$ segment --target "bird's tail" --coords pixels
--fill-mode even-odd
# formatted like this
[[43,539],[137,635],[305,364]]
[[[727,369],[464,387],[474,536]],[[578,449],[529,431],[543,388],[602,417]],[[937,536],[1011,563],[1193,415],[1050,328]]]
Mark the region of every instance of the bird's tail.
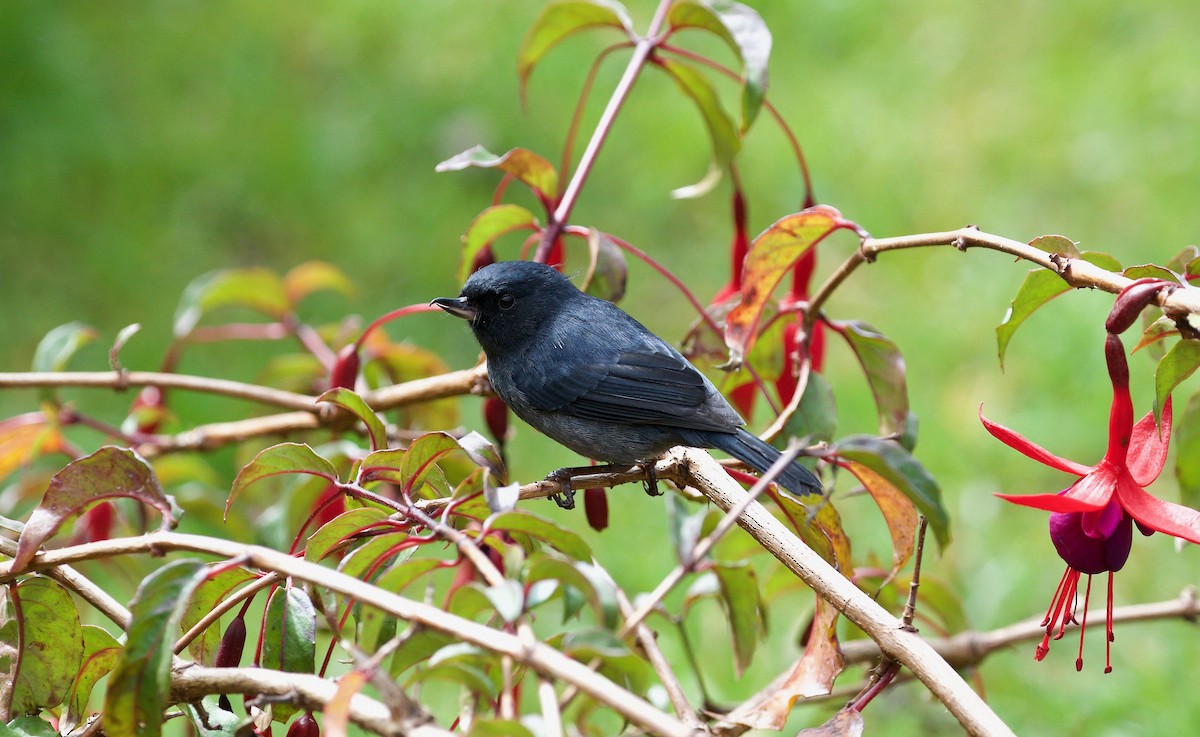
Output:
[[[706,444],[723,451],[745,463],[760,473],[765,473],[781,454],[779,450],[743,429],[739,428],[735,433],[725,433],[715,432],[705,433]],[[786,489],[796,495],[822,494],[823,488],[820,481],[813,472],[794,461],[786,467],[776,478],[777,482]]]

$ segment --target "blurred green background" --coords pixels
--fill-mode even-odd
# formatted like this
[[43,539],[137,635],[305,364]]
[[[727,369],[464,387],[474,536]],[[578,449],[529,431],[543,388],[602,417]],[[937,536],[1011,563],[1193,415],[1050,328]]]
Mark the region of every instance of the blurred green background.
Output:
[[[6,345],[0,371],[26,370],[39,338],[56,325],[78,319],[99,329],[105,347],[122,326],[139,321],[144,328],[121,353],[126,366],[153,369],[161,357],[180,292],[197,274],[224,267],[259,264],[282,270],[309,259],[330,260],[355,280],[357,300],[317,299],[314,320],[355,312],[369,319],[394,307],[455,293],[459,235],[491,198],[494,172],[433,174],[435,163],[479,142],[494,151],[524,146],[555,160],[588,63],[612,34],[572,38],[535,70],[526,109],[518,103],[515,52],[541,2],[442,0],[438,2],[177,2],[149,4],[8,2],[0,5],[0,306]],[[1195,53],[1200,4],[1187,0],[1142,5],[1120,2],[897,3],[753,1],[774,33],[771,97],[801,138],[821,200],[880,236],[948,229],[971,223],[1018,241],[1057,232],[1129,264],[1164,261],[1196,240],[1200,220],[1200,57]],[[1046,537],[1044,514],[1000,503],[991,492],[1056,491],[1066,480],[992,441],[976,420],[977,407],[1063,455],[1091,464],[1104,452],[1108,389],[1101,359],[1105,293],[1071,293],[1042,311],[1014,338],[1003,373],[996,359],[994,329],[1027,269],[991,252],[939,249],[888,255],[856,274],[827,308],[834,317],[866,319],[899,343],[907,359],[912,403],[922,422],[917,455],[942,482],[956,539],[926,570],[961,593],[970,626],[986,630],[1044,611],[1063,568]],[[647,250],[707,299],[727,277],[728,188],[697,201],[671,201],[668,190],[697,180],[707,168],[707,136],[690,102],[651,69],[639,81],[583,193],[573,221],[606,229]],[[1112,675],[1103,676],[1103,636],[1090,630],[1083,674],[1074,673],[1074,640],[1058,642],[1045,663],[1032,662],[1033,643],[991,657],[978,673],[989,701],[1019,734],[1102,735],[1194,733],[1200,709],[1190,696],[1200,644],[1194,625],[1170,622],[1119,626]],[[632,486],[613,492],[614,525],[595,540],[599,559],[632,592],[649,590],[673,564],[663,504]],[[702,617],[714,695],[725,704],[747,697],[793,660],[808,599],[796,595],[797,615],[773,606],[769,647],[741,680],[733,678],[719,609]],[[803,193],[782,137],[764,116],[751,134],[740,163],[755,232],[796,208]],[[1137,539],[1130,563],[1117,577],[1118,604],[1171,598],[1200,579],[1200,553],[1158,535]],[[866,712],[871,734],[956,734],[958,726],[919,686],[896,686]],[[679,339],[692,317],[687,303],[649,268],[632,263],[626,308],[663,336]],[[477,351],[464,326],[430,314],[392,324],[389,333],[435,350],[457,368],[472,365]],[[840,434],[874,430],[868,391],[845,348],[832,346],[829,371],[841,410]],[[249,380],[274,347],[243,345],[189,351],[180,370]],[[577,460],[521,427],[511,453],[517,477],[527,481]],[[858,497],[843,501],[842,513],[864,559],[889,556],[877,511]],[[589,108],[589,126],[624,64],[605,63]],[[1152,363],[1135,357],[1132,366],[1138,407],[1148,410]],[[35,393],[0,392],[0,417],[34,408]],[[129,398],[71,392],[86,407],[121,413]],[[199,417],[230,418],[241,405],[191,398]],[[821,247],[826,270],[856,244],[840,235]],[[789,729],[821,721],[827,706],[798,709]],[[73,367],[103,369],[105,348],[94,346]],[[733,63],[721,45],[695,37],[688,45]],[[629,10],[644,28],[654,3],[636,0]],[[479,427],[477,400],[464,400],[464,422]],[[1155,492],[1177,499],[1172,480],[1164,477]],[[539,509],[577,527],[583,518]]]

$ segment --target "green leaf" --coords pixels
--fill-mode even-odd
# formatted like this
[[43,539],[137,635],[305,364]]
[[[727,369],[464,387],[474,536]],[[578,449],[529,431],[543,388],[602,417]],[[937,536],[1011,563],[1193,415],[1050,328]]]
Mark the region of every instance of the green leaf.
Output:
[[161,734],[164,710],[168,702],[172,645],[176,638],[183,610],[195,589],[206,577],[207,567],[197,559],[183,559],[166,564],[143,581],[130,605],[131,617],[125,648],[109,678],[104,705],[103,728],[110,737],[156,737]]
[[555,169],[546,159],[531,151],[521,148],[515,148],[498,157],[481,146],[476,146],[438,164],[435,168],[436,172],[458,171],[469,167],[496,168],[515,177],[529,187],[546,202],[553,202],[557,196],[558,175]]
[[[346,556],[338,565],[337,570],[347,575],[365,580],[372,578],[388,559],[399,554],[394,548],[408,538],[407,533],[396,531],[396,532],[373,536]],[[409,547],[405,557],[412,554],[415,548]]]
[[524,591],[519,582],[507,579],[499,584],[483,588],[483,592],[498,614],[505,622],[510,624],[516,621],[523,611],[525,602]]
[[1192,508],[1200,507],[1200,394],[1194,394],[1190,399],[1184,412],[1174,418],[1173,425],[1175,453],[1175,471],[1180,490],[1181,503]]
[[739,678],[752,660],[761,629],[761,602],[755,572],[748,563],[735,564],[719,564],[712,567],[720,584],[721,598],[729,618],[733,644],[735,671]]
[[202,698],[199,703],[189,703],[180,705],[189,720],[195,737],[239,737],[239,728],[244,727],[243,718],[239,715],[221,708],[219,695],[209,695]]
[[59,732],[48,722],[38,716],[21,716],[6,724],[0,722],[0,737],[59,737]]
[[[78,613],[70,593],[53,579],[38,574],[18,582],[16,589],[16,601],[11,600],[0,621],[0,630],[8,630],[10,623],[20,625],[20,661],[11,690],[11,715],[34,714],[44,709],[53,709],[63,702],[79,669],[84,649],[83,634]],[[8,670],[0,666],[0,673]]]
[[376,508],[367,507],[350,510],[339,515],[323,525],[308,538],[305,550],[305,559],[311,561],[320,561],[334,548],[353,535],[375,527],[381,521],[387,518],[388,513]]
[[391,677],[396,678],[402,673],[414,665],[425,662],[437,651],[456,641],[452,635],[438,631],[414,626],[402,639],[401,643],[393,654],[389,670]]
[[46,540],[53,535],[66,519],[81,512],[95,501],[116,497],[131,497],[159,510],[162,516],[162,529],[174,527],[176,515],[180,513],[172,498],[163,493],[153,469],[139,454],[132,450],[107,446],[69,464],[52,477],[43,500],[30,516],[21,535],[12,565],[14,572],[23,569]]
[[65,709],[60,719],[60,728],[64,734],[72,732],[86,720],[89,714],[87,708],[92,689],[96,682],[113,670],[119,659],[122,649],[121,645],[112,635],[102,628],[91,625],[82,625],[83,651],[80,665],[65,700]]
[[681,495],[673,494],[668,496],[668,533],[677,560],[682,564],[691,563],[694,549],[702,534],[705,521],[709,511],[706,507],[697,508],[685,500]]
[[909,410],[904,360],[897,345],[864,322],[830,322],[831,327],[845,339],[864,369],[864,373],[875,400],[879,418],[880,434],[885,435],[899,435],[904,433]]
[[484,436],[476,431],[472,431],[457,439],[457,444],[474,464],[485,469],[501,484],[506,484],[508,480],[507,471],[499,449]]
[[[442,561],[432,558],[420,558],[396,563],[372,582],[378,588],[391,593],[400,594],[409,584],[426,575],[441,568]],[[369,652],[374,652],[382,638],[382,633],[388,625],[395,625],[395,617],[373,606],[363,606],[357,617],[359,625],[358,646]]]
[[742,115],[741,132],[745,133],[755,120],[764,100],[768,83],[768,63],[772,42],[770,31],[760,15],[748,6],[727,0],[678,0],[670,7],[668,22],[672,28],[697,28],[712,32],[726,42],[741,59],[744,69],[742,84]]
[[109,359],[110,367],[115,371],[121,371],[122,367],[119,360],[119,353],[127,342],[136,334],[140,331],[141,325],[137,323],[133,323],[122,328],[118,333],[109,351]]
[[282,285],[287,301],[293,308],[309,295],[319,291],[333,291],[352,298],[355,293],[354,285],[344,272],[334,265],[322,261],[312,260],[300,264],[292,268],[283,276]]
[[48,332],[39,343],[35,351],[32,366],[34,372],[55,372],[64,370],[72,357],[81,347],[96,340],[97,334],[93,328],[78,322],[71,322],[57,327]]
[[425,433],[412,442],[402,458],[397,482],[405,493],[411,494],[416,492],[429,474],[435,470],[439,461],[450,453],[461,448],[456,439],[444,432]]
[[[241,566],[229,567],[207,577],[197,588],[181,617],[180,624],[180,634],[185,633],[206,616],[219,604],[244,585],[256,579],[254,574]],[[188,651],[196,662],[205,665],[213,665],[221,637],[221,633],[219,623],[215,623],[188,644]]]
[[709,175],[702,181],[702,185],[693,185],[674,192],[675,198],[687,198],[698,197],[708,192],[717,182],[717,178],[727,167],[740,148],[741,142],[734,123],[722,105],[715,89],[707,77],[691,65],[674,59],[662,58],[658,66],[669,74],[683,93],[695,103],[709,132],[713,147],[713,162]]
[[772,292],[798,259],[827,236],[840,228],[858,229],[856,225],[844,219],[835,208],[819,205],[781,218],[755,238],[745,259],[741,301],[726,317],[725,340],[730,352],[729,367],[737,367],[742,363],[747,347],[754,336]]
[[473,721],[466,737],[535,737],[535,733],[518,721],[502,719],[478,719]]
[[798,437],[807,438],[812,442],[831,442],[836,435],[837,421],[836,405],[831,384],[821,373],[810,372],[799,405],[785,425],[783,435],[787,437]]
[[[1016,331],[1034,312],[1052,299],[1070,290],[1071,286],[1056,273],[1047,269],[1036,269],[1028,272],[1003,319],[996,329],[999,361],[1002,368],[1007,347]],[[1120,264],[1108,254],[1092,252],[1078,253],[1073,242],[1061,236],[1042,236],[1029,244],[1071,258],[1078,258],[1111,271],[1120,271]]]
[[241,469],[235,479],[226,503],[225,512],[226,518],[235,497],[250,486],[264,479],[283,474],[308,474],[324,478],[332,483],[338,483],[337,469],[330,461],[319,455],[307,444],[295,443],[282,443],[265,449],[256,455],[253,461]]
[[928,521],[941,547],[945,547],[950,539],[948,514],[943,504],[940,488],[926,469],[906,450],[896,442],[865,435],[847,437],[836,446],[836,457],[861,464],[882,477],[912,501]]
[[535,215],[527,209],[518,205],[505,203],[492,206],[482,211],[471,224],[462,238],[463,245],[458,276],[460,282],[465,282],[470,275],[470,270],[478,253],[490,246],[500,237],[519,229],[536,229],[538,224]]
[[[315,670],[316,611],[307,593],[301,589],[293,587],[277,588],[272,594],[267,605],[260,663],[262,667],[297,673],[312,674]],[[272,714],[274,721],[286,722],[299,708],[286,702],[276,702]]]
[[336,387],[325,392],[318,397],[316,401],[331,403],[349,412],[365,424],[372,450],[387,448],[388,442],[386,428],[383,422],[375,412],[360,395],[345,387]]
[[281,279],[273,272],[264,268],[245,268],[210,272],[194,279],[186,288],[175,313],[173,332],[176,338],[184,338],[192,331],[203,316],[217,309],[227,307],[244,307],[278,320],[288,313],[291,307]]
[[583,282],[582,291],[613,303],[618,302],[625,294],[627,278],[627,266],[624,253],[610,236],[594,228],[588,228],[587,242],[589,250],[589,266]]
[[[603,578],[592,566],[562,559],[555,554],[539,553],[530,557],[525,570],[524,580],[527,585],[545,581],[553,581],[578,593],[582,602],[586,602],[592,609],[597,622],[607,627],[615,627],[619,611],[614,589],[610,583],[599,579]],[[576,611],[564,611],[564,620],[573,615]]]
[[1155,418],[1157,423],[1164,403],[1176,386],[1189,377],[1200,365],[1200,340],[1185,340],[1177,341],[1158,363],[1155,374],[1155,385],[1156,395],[1154,407]]
[[[1165,316],[1160,316],[1147,326],[1137,344],[1130,350],[1131,354],[1156,343],[1168,337],[1179,334],[1179,329],[1175,321]],[[1160,353],[1159,358],[1165,354]]]
[[562,527],[546,519],[525,511],[512,511],[490,516],[485,523],[485,530],[501,530],[513,533],[521,533],[541,541],[577,560],[590,563],[592,557],[591,550],[584,540],[575,532]]
[[1153,278],[1165,280],[1171,282],[1178,283],[1179,279],[1177,275],[1169,269],[1153,264],[1144,264],[1126,267],[1121,273],[1130,279]]
[[518,71],[522,99],[525,94],[530,74],[549,50],[569,36],[590,27],[613,27],[623,30],[629,38],[633,39],[632,23],[624,6],[612,0],[561,0],[546,4],[526,34],[518,52]]

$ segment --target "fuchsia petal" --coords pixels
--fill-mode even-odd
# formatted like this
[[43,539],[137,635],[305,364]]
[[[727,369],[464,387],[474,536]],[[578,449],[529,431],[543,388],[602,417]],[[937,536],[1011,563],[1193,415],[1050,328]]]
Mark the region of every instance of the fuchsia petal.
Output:
[[1200,512],[1190,508],[1158,499],[1135,484],[1120,483],[1117,490],[1122,505],[1131,516],[1140,524],[1181,539],[1200,544]]
[[1078,513],[1098,510],[1103,508],[1103,504],[1097,506],[1062,494],[1030,494],[1024,495],[996,494],[997,497],[1016,504],[1051,512],[1064,513]]
[[1058,457],[1012,430],[1008,428],[990,421],[982,415],[982,404],[979,413],[979,418],[987,431],[1002,442],[1028,457],[1052,468],[1078,476],[1083,476],[1091,471],[1091,467]]
[[1135,482],[1142,487],[1150,485],[1162,471],[1167,457],[1172,426],[1172,408],[1171,399],[1169,395],[1163,407],[1161,422],[1161,429],[1155,425],[1153,413],[1149,413],[1135,424],[1133,429],[1127,461],[1130,472]]

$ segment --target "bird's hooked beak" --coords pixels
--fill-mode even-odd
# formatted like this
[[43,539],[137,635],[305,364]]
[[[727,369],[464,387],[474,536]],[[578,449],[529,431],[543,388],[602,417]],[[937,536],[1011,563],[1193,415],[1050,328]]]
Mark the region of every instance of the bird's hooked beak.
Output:
[[456,298],[438,298],[434,299],[429,303],[439,307],[451,314],[469,321],[473,321],[478,312],[474,307],[471,307],[465,297],[460,297]]

